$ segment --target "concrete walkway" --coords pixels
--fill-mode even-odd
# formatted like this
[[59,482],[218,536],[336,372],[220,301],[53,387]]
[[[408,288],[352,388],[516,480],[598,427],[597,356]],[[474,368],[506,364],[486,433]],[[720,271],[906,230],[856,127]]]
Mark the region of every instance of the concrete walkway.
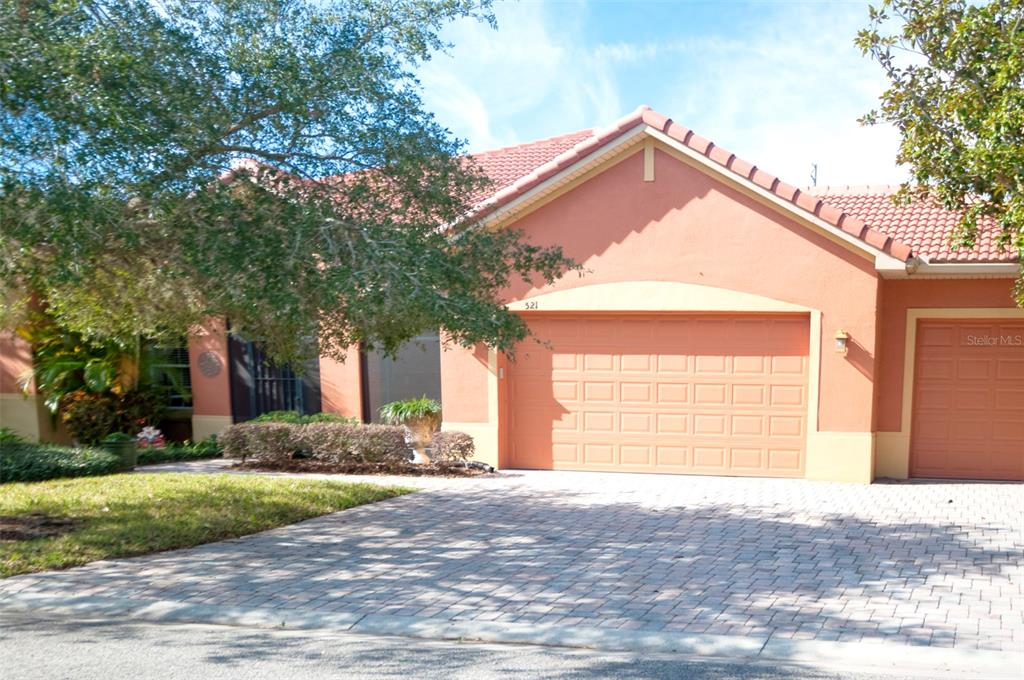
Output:
[[[63,619],[6,613],[0,626],[0,652],[5,676],[19,680],[109,680],[116,677],[137,680],[261,680],[396,679],[535,680],[600,678],[646,680],[917,680],[935,680],[943,675],[893,672],[845,667],[835,669],[743,659],[697,659],[680,655],[645,652],[615,652],[536,646],[421,640],[411,645],[408,638],[320,631],[268,629],[190,624],[152,624],[138,621]],[[951,680],[992,680],[991,675],[944,675]]]
[[[963,661],[1019,670],[1024,650],[1024,581],[1022,577],[1024,486],[1016,484],[910,483],[861,486],[799,481],[579,473],[512,472],[485,479],[400,478],[398,482],[426,488],[418,493],[240,539],[140,558],[96,563],[64,572],[20,576],[0,581],[0,607],[69,613],[104,612],[150,619],[276,625],[391,634],[784,659],[875,657],[881,664],[918,662],[949,667]],[[215,469],[220,463],[195,463],[177,469]]]

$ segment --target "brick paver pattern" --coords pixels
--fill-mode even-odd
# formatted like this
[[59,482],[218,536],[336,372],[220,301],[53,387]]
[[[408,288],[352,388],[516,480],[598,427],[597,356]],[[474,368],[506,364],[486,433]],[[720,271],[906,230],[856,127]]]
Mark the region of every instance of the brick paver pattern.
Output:
[[956,483],[895,483],[866,486],[783,480],[555,472],[512,472],[496,479],[427,480],[421,492],[244,538],[139,558],[101,562],[66,571],[13,577],[0,582],[0,599],[11,593],[168,600],[214,605],[486,621],[841,641],[884,641],[969,649],[1024,650],[1024,486],[1016,484]]

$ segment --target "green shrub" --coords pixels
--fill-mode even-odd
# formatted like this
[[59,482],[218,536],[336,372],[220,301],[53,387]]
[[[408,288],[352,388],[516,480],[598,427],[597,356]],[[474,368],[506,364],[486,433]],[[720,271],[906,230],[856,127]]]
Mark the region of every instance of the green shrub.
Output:
[[299,424],[322,423],[343,423],[353,425],[360,424],[357,419],[345,417],[337,414],[321,412],[304,416],[295,411],[272,411],[260,415],[250,421],[254,423],[278,423]]
[[467,461],[475,455],[475,446],[473,438],[464,432],[454,431],[444,431],[436,433],[433,437],[430,457],[433,462],[441,466],[452,465]]
[[337,464],[354,463],[397,463],[405,460],[408,452],[404,429],[399,427],[378,425],[352,425],[340,423],[311,423],[300,428],[300,435],[306,450],[311,458]]
[[302,421],[302,417],[297,411],[286,411],[281,410],[277,411],[272,411],[264,413],[247,422],[256,423],[279,423],[300,424]]
[[61,419],[66,425],[70,434],[77,442],[87,445],[97,444],[106,436],[115,432],[124,432],[134,436],[145,426],[159,420],[164,410],[162,395],[154,390],[140,390],[121,395],[110,393],[96,393],[78,390],[65,395],[61,402]]
[[405,461],[409,451],[404,428],[394,426],[378,425],[360,425],[351,428],[353,441],[350,454],[354,462],[379,463],[399,463]]
[[333,422],[322,422],[303,425],[287,423],[242,423],[231,426],[219,435],[218,442],[225,458],[254,459],[264,463],[282,462],[299,456],[334,464],[367,463],[398,463],[404,461],[408,453],[404,428],[393,426],[352,424]]
[[356,426],[362,425],[361,421],[355,418],[346,417],[338,414],[319,412],[302,417],[302,424],[330,423],[341,423]]
[[442,406],[439,402],[424,395],[423,397],[390,402],[380,407],[379,412],[382,421],[388,424],[395,425],[407,424],[411,422],[424,420],[440,422]]
[[300,434],[305,450],[309,452],[310,457],[332,463],[344,463],[350,460],[354,444],[354,431],[356,427],[363,427],[336,423],[313,423],[300,428]]
[[0,483],[38,481],[56,478],[111,474],[119,471],[121,466],[120,457],[106,451],[90,448],[73,448],[47,444],[16,443],[4,442],[0,444]]
[[282,462],[293,458],[304,451],[303,441],[300,435],[301,425],[269,422],[255,423],[248,422],[233,425],[224,430],[217,439],[224,457],[242,459],[253,458],[263,462]]
[[207,439],[197,442],[187,442],[180,444],[170,444],[163,447],[147,447],[138,449],[138,464],[152,464],[218,458],[222,456],[215,437],[211,436]]

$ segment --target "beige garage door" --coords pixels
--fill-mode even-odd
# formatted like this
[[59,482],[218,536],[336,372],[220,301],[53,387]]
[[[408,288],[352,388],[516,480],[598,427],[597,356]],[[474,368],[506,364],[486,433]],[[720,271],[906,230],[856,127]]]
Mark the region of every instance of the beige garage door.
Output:
[[1024,321],[976,320],[921,320],[917,330],[917,339],[911,441],[911,475],[919,477],[1024,480]]
[[509,451],[512,468],[624,471],[760,476],[803,476],[808,392],[808,322],[805,316],[532,316],[529,326],[546,347],[529,339],[519,347],[509,371]]

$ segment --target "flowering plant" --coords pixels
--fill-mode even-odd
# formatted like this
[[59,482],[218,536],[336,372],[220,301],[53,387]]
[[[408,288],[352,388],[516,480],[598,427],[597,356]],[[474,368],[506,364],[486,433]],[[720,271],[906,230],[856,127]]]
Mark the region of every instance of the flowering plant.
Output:
[[136,437],[138,448],[163,448],[166,442],[163,434],[159,429],[152,426],[147,426],[141,429]]

